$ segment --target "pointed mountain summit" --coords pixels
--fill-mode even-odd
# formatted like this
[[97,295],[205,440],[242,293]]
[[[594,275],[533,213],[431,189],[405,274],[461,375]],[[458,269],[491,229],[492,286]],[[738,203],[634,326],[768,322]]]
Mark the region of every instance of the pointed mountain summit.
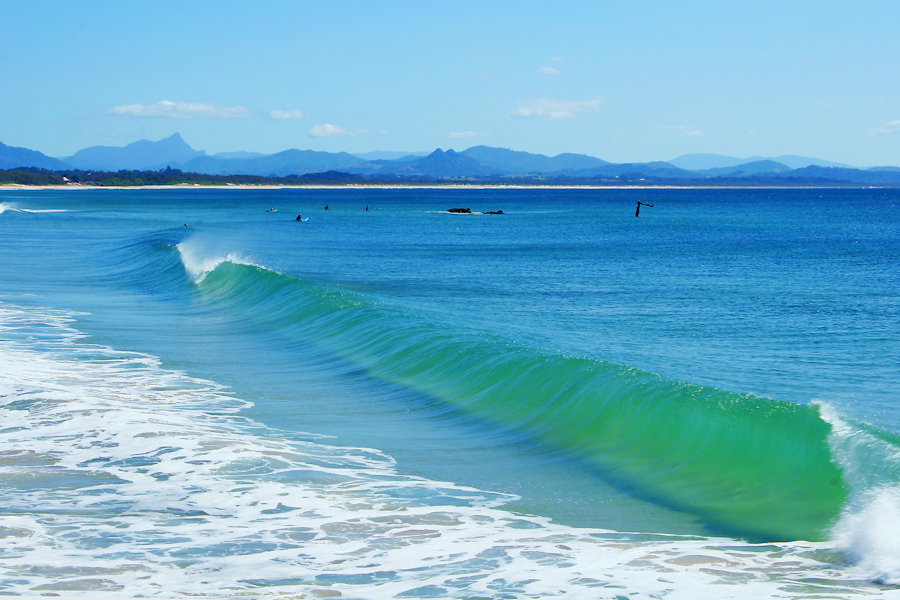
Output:
[[141,140],[123,147],[96,146],[81,150],[72,156],[61,159],[76,168],[90,170],[116,171],[121,170],[153,170],[188,161],[199,156],[205,156],[205,152],[192,149],[182,138],[178,132],[171,136],[156,142]]
[[406,177],[445,178],[476,177],[490,176],[499,174],[500,170],[483,164],[476,160],[462,153],[458,153],[452,150],[444,151],[439,148],[426,157],[391,169],[386,169],[381,173],[390,173]]
[[69,168],[69,166],[56,158],[49,157],[40,152],[24,148],[13,147],[0,143],[0,169],[8,170],[23,167],[34,167],[52,170],[64,170]]

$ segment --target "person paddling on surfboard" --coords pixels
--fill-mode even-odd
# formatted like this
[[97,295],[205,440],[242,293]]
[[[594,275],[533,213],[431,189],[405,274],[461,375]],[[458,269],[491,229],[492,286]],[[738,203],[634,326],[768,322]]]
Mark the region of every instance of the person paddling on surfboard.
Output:
[[302,220],[302,213],[297,215],[296,221],[301,222]]

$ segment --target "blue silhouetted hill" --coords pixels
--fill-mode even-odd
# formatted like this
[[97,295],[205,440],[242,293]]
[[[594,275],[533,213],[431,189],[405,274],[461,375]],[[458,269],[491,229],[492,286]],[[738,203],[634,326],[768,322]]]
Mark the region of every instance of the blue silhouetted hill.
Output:
[[708,171],[712,169],[723,169],[743,165],[754,162],[771,161],[782,164],[792,169],[804,168],[810,166],[853,168],[849,165],[815,158],[793,155],[783,155],[775,157],[769,157],[755,156],[744,159],[726,155],[696,153],[683,155],[668,161],[669,164],[682,169],[696,171]]
[[794,179],[815,179],[839,182],[846,182],[860,184],[897,184],[900,180],[900,170],[888,168],[879,168],[864,170],[849,168],[810,166],[793,170],[777,175],[781,178]]
[[345,152],[335,153],[307,150],[292,149],[270,155],[249,159],[228,159],[211,156],[201,156],[176,166],[183,171],[220,175],[250,175],[283,177],[293,175],[342,169],[354,165],[361,164],[362,160]]
[[78,151],[73,155],[62,160],[76,169],[109,171],[128,170],[145,170],[162,168],[179,164],[200,156],[204,156],[205,152],[195,150],[185,143],[180,134],[176,133],[171,136],[156,142],[141,140],[123,147],[95,146]]
[[483,164],[463,154],[450,150],[444,151],[440,148],[425,157],[411,162],[402,161],[386,161],[382,168],[377,170],[377,175],[390,175],[407,178],[442,179],[492,177],[502,174],[498,169]]
[[33,167],[50,170],[62,170],[70,168],[67,164],[55,158],[49,157],[40,152],[24,148],[14,147],[0,143],[0,168],[5,170],[10,169]]
[[681,179],[685,180],[701,178],[701,173],[677,168],[667,162],[655,161],[646,163],[626,163],[618,164],[608,163],[602,166],[594,168],[561,171],[548,174],[548,176],[564,177],[576,179],[587,179],[592,178],[600,180],[622,178],[631,180],[644,178],[667,179]]
[[747,177],[763,175],[772,175],[787,172],[792,170],[790,166],[771,160],[762,160],[739,164],[739,165],[721,168],[713,168],[700,171],[705,177]]
[[593,157],[581,154],[566,153],[551,157],[544,155],[480,145],[470,148],[460,153],[475,160],[484,165],[509,174],[533,174],[572,170],[581,170],[601,167],[610,164],[606,161]]

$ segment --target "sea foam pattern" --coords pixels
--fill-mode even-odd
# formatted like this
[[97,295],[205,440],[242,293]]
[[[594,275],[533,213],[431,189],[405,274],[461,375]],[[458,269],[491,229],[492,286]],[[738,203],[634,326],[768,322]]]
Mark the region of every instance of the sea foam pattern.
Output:
[[584,597],[697,598],[819,597],[823,594],[881,596],[885,590],[862,580],[827,544],[805,543],[750,545],[733,540],[633,534],[563,527],[541,518],[517,515],[498,509],[510,497],[399,474],[391,458],[375,450],[331,446],[312,435],[287,437],[236,415],[243,404],[214,383],[162,368],[156,358],[88,344],[72,325],[75,315],[65,312],[0,305],[0,593],[178,596],[338,595],[361,598],[430,597],[485,598]]

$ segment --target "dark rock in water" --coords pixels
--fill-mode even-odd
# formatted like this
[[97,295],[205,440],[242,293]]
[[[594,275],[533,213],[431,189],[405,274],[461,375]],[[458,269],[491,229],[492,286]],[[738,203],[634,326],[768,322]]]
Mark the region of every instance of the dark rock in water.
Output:
[[447,212],[454,213],[467,214],[471,214],[471,209],[469,208],[452,208],[447,210]]
[[504,214],[502,210],[498,210],[500,211],[489,211],[484,214],[491,215],[500,215]]

